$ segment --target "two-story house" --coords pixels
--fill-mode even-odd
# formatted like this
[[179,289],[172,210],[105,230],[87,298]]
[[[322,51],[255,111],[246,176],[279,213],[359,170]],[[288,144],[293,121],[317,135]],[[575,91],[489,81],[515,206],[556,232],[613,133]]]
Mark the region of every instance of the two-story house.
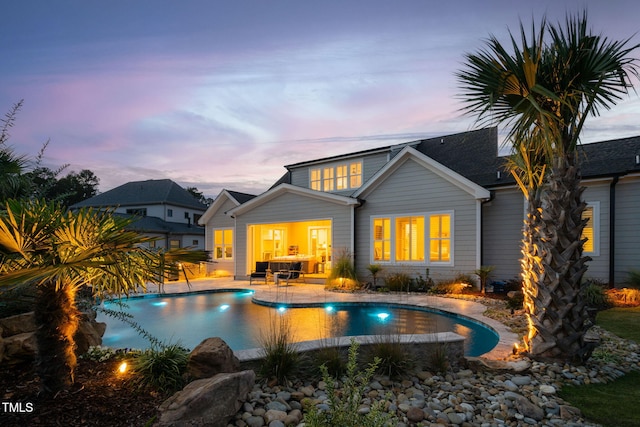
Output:
[[130,182],[73,205],[71,209],[90,207],[101,209],[110,208],[117,214],[132,215],[138,218],[130,227],[148,236],[158,238],[150,244],[158,248],[184,248],[205,249],[204,239],[205,233],[204,228],[197,223],[208,207],[201,203],[187,191],[171,180],[167,179]]
[[[497,129],[489,128],[307,161],[286,166],[287,173],[265,193],[255,196],[224,190],[200,219],[206,230],[206,250],[212,250],[218,274],[245,279],[259,261],[300,260],[308,275],[322,279],[329,272],[333,257],[340,252],[352,253],[359,276],[368,279],[368,264],[379,264],[387,271],[403,271],[414,276],[428,274],[436,280],[452,278],[461,273],[469,274],[483,265],[494,265],[493,277],[507,280],[519,275],[520,243],[526,200],[504,168],[504,159],[498,155]],[[584,250],[593,258],[587,276],[619,284],[630,269],[640,267],[640,251],[635,243],[640,239],[640,217],[637,213],[637,202],[640,198],[640,137],[584,145],[580,149],[584,154],[582,167],[589,222],[585,230],[588,240]]]

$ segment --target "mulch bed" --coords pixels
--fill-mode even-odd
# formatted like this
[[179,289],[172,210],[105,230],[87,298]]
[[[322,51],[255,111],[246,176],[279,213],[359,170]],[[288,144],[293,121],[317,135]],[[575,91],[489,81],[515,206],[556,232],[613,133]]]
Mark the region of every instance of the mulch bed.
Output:
[[[76,386],[73,390],[60,393],[54,397],[46,399],[38,395],[39,389],[39,382],[31,362],[10,366],[4,365],[0,366],[0,391],[1,395],[0,414],[0,426],[6,427],[11,426],[29,427],[46,426],[98,426],[102,427],[143,426],[154,419],[157,414],[157,408],[166,397],[154,392],[144,391],[121,375],[116,374],[118,361],[99,362],[79,359],[76,374]],[[9,402],[15,411],[19,401],[23,412],[9,412]]]

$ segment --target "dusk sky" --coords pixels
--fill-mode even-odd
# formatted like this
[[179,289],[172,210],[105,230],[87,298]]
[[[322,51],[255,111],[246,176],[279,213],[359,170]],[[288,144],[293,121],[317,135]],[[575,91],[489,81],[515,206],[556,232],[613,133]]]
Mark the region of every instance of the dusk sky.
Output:
[[[51,140],[45,154],[46,165],[54,168],[69,162],[67,172],[91,169],[100,179],[100,192],[130,181],[170,178],[184,187],[194,186],[209,196],[216,196],[223,188],[257,194],[267,189],[286,172],[284,165],[327,156],[474,129],[473,118],[462,116],[455,73],[461,69],[465,53],[477,52],[491,33],[507,43],[507,30],[519,32],[519,19],[528,27],[546,14],[550,21],[564,20],[565,14],[587,9],[592,30],[613,39],[630,38],[640,44],[640,1],[616,1],[493,1],[367,0],[353,1],[257,0],[201,1],[185,0],[35,1],[3,1],[0,29],[0,112],[3,116],[15,102],[25,99],[9,141],[17,153],[35,156],[45,141]],[[640,135],[640,95],[633,93],[600,118],[588,120],[583,143]]]

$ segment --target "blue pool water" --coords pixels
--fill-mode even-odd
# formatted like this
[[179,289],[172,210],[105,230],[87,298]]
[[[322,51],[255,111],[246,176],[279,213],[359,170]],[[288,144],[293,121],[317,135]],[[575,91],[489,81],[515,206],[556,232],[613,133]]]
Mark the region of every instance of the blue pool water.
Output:
[[[498,343],[498,335],[492,330],[466,318],[408,307],[397,307],[381,304],[357,303],[324,304],[311,307],[262,306],[251,302],[253,292],[243,291],[180,294],[168,296],[148,296],[125,299],[123,307],[113,302],[104,302],[104,308],[124,311],[133,315],[133,320],[145,330],[166,343],[177,343],[193,350],[204,338],[219,336],[234,350],[260,347],[260,338],[276,320],[283,316],[289,321],[296,341],[304,341],[339,336],[391,334],[421,334],[452,331],[465,337],[465,355],[477,356],[491,350]],[[103,340],[103,345],[115,348],[149,348],[150,343],[129,325],[111,316],[99,312],[97,320],[108,324]]]

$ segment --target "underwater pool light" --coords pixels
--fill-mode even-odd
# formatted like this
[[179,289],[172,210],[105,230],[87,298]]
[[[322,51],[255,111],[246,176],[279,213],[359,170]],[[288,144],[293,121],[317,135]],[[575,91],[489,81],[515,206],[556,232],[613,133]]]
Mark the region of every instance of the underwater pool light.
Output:
[[384,312],[382,312],[377,314],[377,317],[382,321],[386,320],[390,315],[391,314]]
[[334,307],[329,305],[325,307],[325,310],[328,312],[332,312],[334,311]]
[[286,308],[287,307],[281,306],[279,308],[278,306],[278,311],[281,313],[285,312]]
[[228,304],[224,304],[219,307],[220,311],[225,311],[230,308],[230,305]]
[[153,302],[152,305],[155,306],[160,307],[165,306],[169,303],[165,301],[160,301],[158,302]]

